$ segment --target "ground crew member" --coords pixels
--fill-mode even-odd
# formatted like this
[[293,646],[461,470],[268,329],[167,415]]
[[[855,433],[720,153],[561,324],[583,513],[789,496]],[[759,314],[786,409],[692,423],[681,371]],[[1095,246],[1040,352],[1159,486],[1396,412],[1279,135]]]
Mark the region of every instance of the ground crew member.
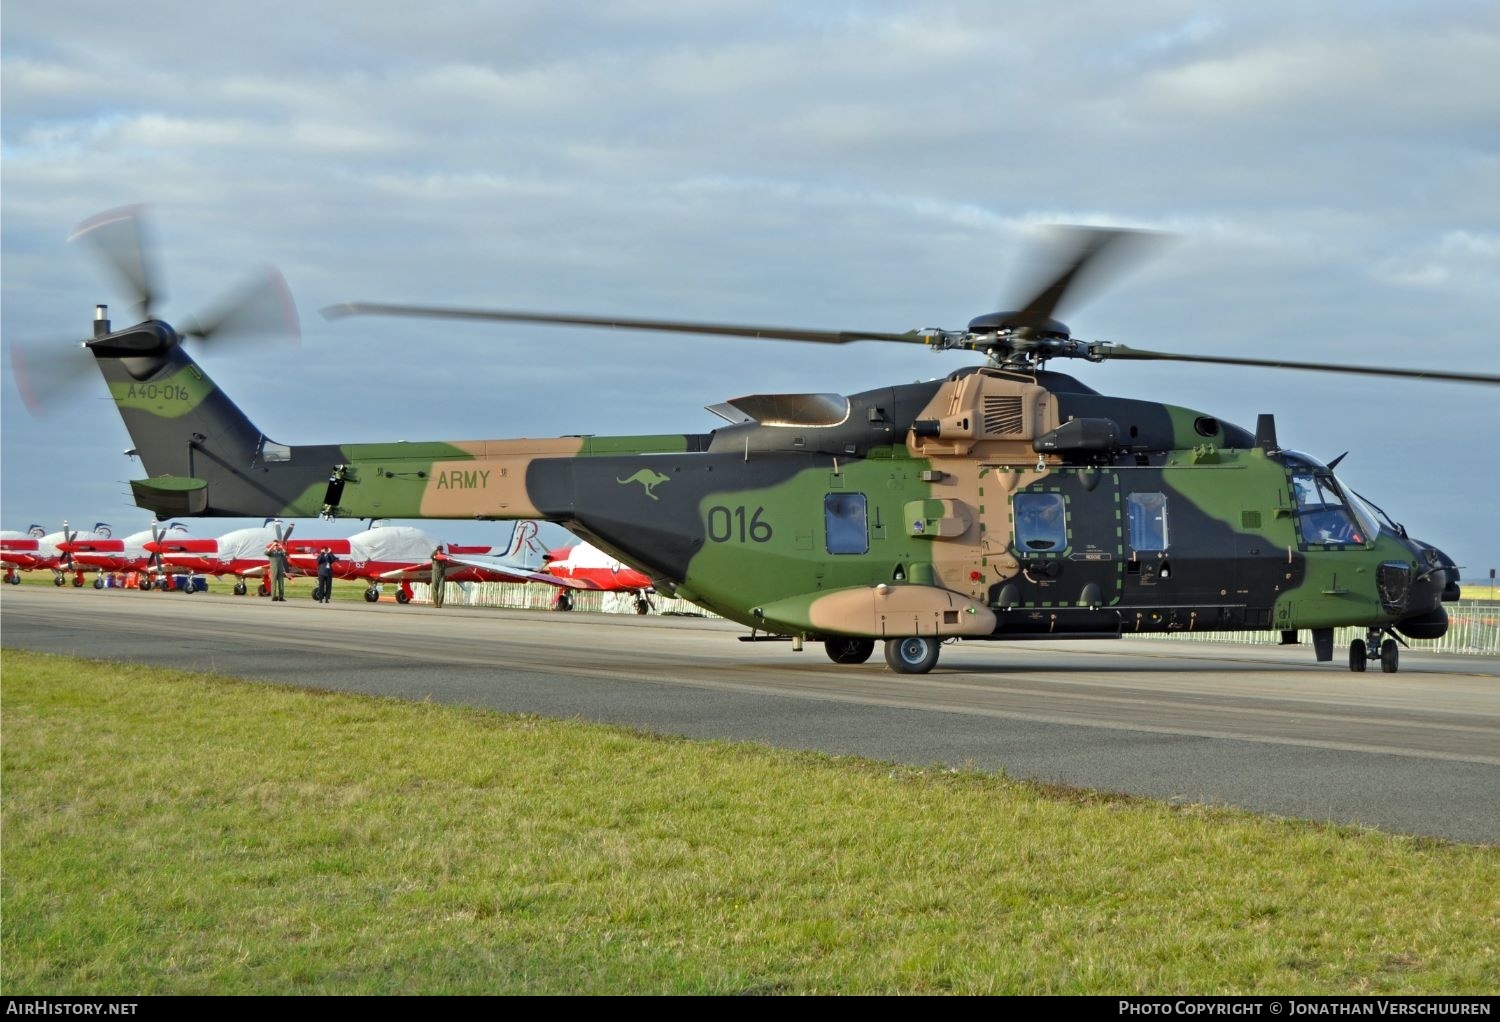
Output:
[[285,602],[285,582],[287,571],[287,554],[284,545],[278,540],[273,540],[266,548],[268,559],[268,569],[272,582],[272,600]]
[[439,545],[433,552],[431,560],[431,579],[430,584],[432,605],[436,608],[442,608],[444,604],[445,592],[445,581],[447,558],[443,546]]
[[331,551],[330,547],[324,546],[320,552],[317,559],[318,597],[319,601],[326,604],[330,602],[334,568],[337,558]]

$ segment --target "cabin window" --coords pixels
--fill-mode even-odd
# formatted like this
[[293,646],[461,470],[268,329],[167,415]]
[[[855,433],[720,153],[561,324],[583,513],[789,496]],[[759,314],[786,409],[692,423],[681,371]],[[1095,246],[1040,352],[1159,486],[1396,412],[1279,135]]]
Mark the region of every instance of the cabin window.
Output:
[[1338,485],[1332,477],[1302,473],[1291,476],[1292,487],[1297,507],[1297,518],[1304,543],[1324,545],[1362,545],[1365,541],[1365,534],[1349,513]]
[[868,552],[867,499],[863,493],[828,493],[824,502],[827,550],[831,554],[862,554]]
[[1131,493],[1127,498],[1131,547],[1138,552],[1160,552],[1168,549],[1167,495],[1160,493]]
[[1019,550],[1041,552],[1060,551],[1066,547],[1065,501],[1060,493],[1022,493],[1015,496],[1013,504],[1016,534],[1016,545]]

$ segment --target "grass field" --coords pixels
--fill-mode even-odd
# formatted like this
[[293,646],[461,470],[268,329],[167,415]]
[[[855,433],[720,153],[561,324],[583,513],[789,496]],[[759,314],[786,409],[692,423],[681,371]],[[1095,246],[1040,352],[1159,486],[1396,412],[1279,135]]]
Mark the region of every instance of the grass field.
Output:
[[1500,985],[1500,850],[1013,783],[999,777],[649,736],[614,728],[298,690],[5,650],[3,654],[3,913],[0,931],[4,993],[928,993],[1494,992]]

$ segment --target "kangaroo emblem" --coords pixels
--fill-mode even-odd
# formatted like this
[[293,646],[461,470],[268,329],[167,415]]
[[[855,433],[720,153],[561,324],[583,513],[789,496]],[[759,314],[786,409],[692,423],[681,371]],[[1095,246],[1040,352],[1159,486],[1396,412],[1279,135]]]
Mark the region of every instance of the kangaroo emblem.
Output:
[[617,483],[624,485],[635,483],[640,483],[643,487],[646,496],[653,500],[661,499],[655,495],[654,488],[663,483],[669,481],[669,477],[649,469],[641,469],[629,477],[621,479],[617,477]]

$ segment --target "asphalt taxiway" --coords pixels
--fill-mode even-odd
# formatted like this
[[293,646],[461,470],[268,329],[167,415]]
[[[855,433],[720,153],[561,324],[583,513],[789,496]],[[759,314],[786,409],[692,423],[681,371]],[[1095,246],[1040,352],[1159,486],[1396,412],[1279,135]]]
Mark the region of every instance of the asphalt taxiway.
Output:
[[280,604],[250,597],[18,586],[0,591],[0,641],[4,646],[167,666],[242,678],[619,724],[690,737],[742,740],[920,765],[968,766],[1020,777],[1183,802],[1238,805],[1256,811],[1483,843],[1500,843],[1500,659],[1403,651],[1401,672],[1352,674],[1343,664],[1314,664],[1310,647],[1252,647],[1144,640],[949,644],[931,675],[895,675],[880,658],[856,667],[833,665],[815,643],[795,654],[788,643],[741,643],[741,627],[717,620],[338,603],[320,606],[304,596]]

